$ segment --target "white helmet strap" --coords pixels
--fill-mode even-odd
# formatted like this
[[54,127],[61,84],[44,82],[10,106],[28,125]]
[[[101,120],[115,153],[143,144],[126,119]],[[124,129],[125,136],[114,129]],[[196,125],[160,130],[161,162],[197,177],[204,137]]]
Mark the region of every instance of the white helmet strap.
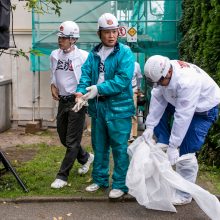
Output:
[[74,48],[74,44],[70,44],[72,45],[68,48],[67,49],[63,49],[63,52],[66,53],[67,53],[71,52]]
[[70,43],[70,44],[69,48],[65,49],[63,49],[64,54],[65,53],[68,53],[74,49],[74,46],[77,40],[76,38],[70,37],[70,40],[72,39],[74,41],[70,41]]

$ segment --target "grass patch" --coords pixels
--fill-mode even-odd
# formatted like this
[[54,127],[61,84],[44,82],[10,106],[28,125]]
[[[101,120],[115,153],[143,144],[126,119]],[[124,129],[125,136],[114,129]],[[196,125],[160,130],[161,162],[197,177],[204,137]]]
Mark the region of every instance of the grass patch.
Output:
[[[8,172],[0,176],[0,198],[10,198],[38,196],[63,196],[67,197],[78,196],[84,196],[88,197],[99,196],[104,196],[107,192],[103,191],[99,191],[94,193],[87,193],[84,188],[91,183],[91,169],[86,175],[82,176],[78,175],[77,171],[80,166],[80,164],[76,161],[71,171],[68,181],[69,185],[61,189],[51,189],[50,186],[54,180],[63,158],[65,153],[65,148],[61,146],[49,146],[46,144],[37,144],[33,145],[27,145],[17,146],[16,148],[20,149],[20,153],[25,157],[25,152],[27,154],[34,151],[34,158],[32,154],[30,161],[20,163],[16,160],[12,160],[10,161],[20,177],[27,187],[29,191],[28,193],[25,193],[11,172]],[[205,189],[209,191],[214,194],[220,195],[220,169],[213,167],[208,167],[203,164],[200,164],[199,174],[197,183]],[[86,146],[88,151],[92,151],[90,146]],[[4,167],[0,162],[0,170]]]
[[220,169],[215,167],[207,166],[205,164],[201,163],[200,165],[199,163],[199,170],[198,177],[197,181],[199,185],[203,187],[205,189],[214,194],[219,195],[220,195]]
[[[37,150],[36,156],[29,161],[19,164],[15,161],[11,161],[12,165],[16,170],[18,174],[27,187],[29,191],[28,193],[25,193],[11,172],[8,172],[0,177],[0,192],[1,190],[0,198],[14,198],[24,196],[87,196],[91,196],[91,193],[85,192],[85,187],[90,184],[91,180],[91,169],[87,174],[83,176],[78,175],[77,171],[80,166],[80,164],[76,161],[71,171],[68,181],[69,185],[61,189],[51,189],[50,186],[54,180],[58,171],[65,153],[65,148],[61,146],[49,146],[45,144],[39,144],[35,145],[30,145],[20,146],[21,148],[25,148],[26,151]],[[102,191],[94,193],[96,195],[104,195]],[[91,151],[91,147],[87,147],[88,151]]]
[[53,137],[54,136],[54,132],[48,129],[46,130],[40,131],[35,133],[35,135],[42,136],[46,136]]

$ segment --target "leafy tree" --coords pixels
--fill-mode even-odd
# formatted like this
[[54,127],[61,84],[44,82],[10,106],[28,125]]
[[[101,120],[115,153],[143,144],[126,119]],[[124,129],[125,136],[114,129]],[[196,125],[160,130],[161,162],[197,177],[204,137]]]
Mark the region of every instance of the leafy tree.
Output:
[[[33,9],[34,9],[36,13],[42,14],[47,13],[52,11],[60,16],[60,11],[61,9],[60,4],[65,1],[70,3],[73,1],[71,0],[27,0],[25,5],[27,10],[30,11]],[[17,57],[17,56],[21,56],[29,60],[29,58],[27,54],[33,54],[38,56],[42,56],[43,54],[38,50],[30,48],[30,50],[29,51],[25,51],[22,49],[18,49],[17,51],[9,52],[2,50],[0,52],[0,57],[2,53],[7,54]],[[14,4],[12,5],[11,6],[12,10],[16,10],[16,5]]]
[[220,62],[220,30],[219,26],[220,22],[220,5],[219,1],[215,0],[209,2],[211,2],[211,9],[209,12],[209,16],[210,20],[209,24],[207,28],[206,37],[206,39],[204,43],[204,53],[203,51],[204,59],[204,65],[206,69],[218,83],[220,86],[220,68],[219,70]]
[[[195,1],[187,0],[183,0],[182,8],[183,10],[183,15],[182,19],[180,23],[180,30],[183,35],[183,37],[179,45],[180,57],[182,59],[196,64],[201,67],[220,85],[220,31],[219,27],[220,21],[220,4],[219,0],[193,0]],[[220,116],[218,120],[210,130],[202,151],[200,153],[200,159],[204,161],[207,165],[214,165],[220,168]]]
[[192,19],[194,12],[193,1],[189,0],[185,0],[182,4],[182,8],[183,14],[182,18],[180,22],[179,28],[183,35],[182,40],[179,44],[179,49],[180,57],[184,60],[191,62],[192,59],[189,56],[189,52],[190,48],[186,45],[190,45],[192,33],[191,34],[191,29],[193,20]]
[[205,68],[204,61],[204,55],[203,53],[205,46],[204,42],[206,41],[206,34],[208,26],[209,22],[210,24],[209,11],[211,8],[210,2],[205,0],[202,0],[201,3],[201,16],[200,18],[202,22],[200,25],[200,31],[198,35],[199,35],[198,48],[196,51],[194,62],[200,66],[201,68]]
[[[60,11],[61,9],[60,4],[61,4],[63,0],[29,0],[26,2],[26,6],[28,10],[32,10],[33,9],[38,13],[46,13],[50,10],[54,11],[54,13],[59,15],[60,17]],[[66,2],[70,2],[71,4],[71,0],[66,0]]]

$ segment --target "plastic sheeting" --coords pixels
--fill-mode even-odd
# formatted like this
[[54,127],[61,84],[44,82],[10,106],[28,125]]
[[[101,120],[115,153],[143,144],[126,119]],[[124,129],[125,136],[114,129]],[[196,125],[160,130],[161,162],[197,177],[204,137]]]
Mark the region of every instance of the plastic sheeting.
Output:
[[138,203],[146,207],[146,208],[158,210],[176,212],[176,208],[173,206],[172,201],[174,197],[176,190],[177,189],[191,194],[193,198],[199,206],[211,219],[215,220],[219,220],[220,216],[220,203],[218,199],[213,195],[199,186],[186,180],[173,170],[168,159],[166,154],[161,149],[157,147],[153,144],[148,144],[144,141],[142,137],[138,137],[128,148],[128,153],[131,159],[126,179],[126,184],[129,189],[129,194],[135,197]]

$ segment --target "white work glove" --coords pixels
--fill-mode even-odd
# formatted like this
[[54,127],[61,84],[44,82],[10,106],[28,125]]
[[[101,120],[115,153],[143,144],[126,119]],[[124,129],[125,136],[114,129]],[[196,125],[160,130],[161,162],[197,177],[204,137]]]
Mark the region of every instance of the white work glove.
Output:
[[81,97],[79,98],[77,98],[76,103],[72,109],[72,111],[77,112],[84,106],[88,106],[88,104],[87,100],[85,100]]
[[142,136],[144,139],[146,143],[151,142],[153,142],[153,129],[150,128],[146,128],[142,135]]
[[171,165],[175,165],[179,157],[179,150],[177,148],[173,147],[168,147],[167,150],[167,155],[169,160],[171,164]]
[[81,97],[85,100],[92,99],[98,95],[98,90],[96,85],[92,85],[92,86],[86,88],[86,89],[88,92],[84,95]]
[[162,143],[156,143],[156,147],[160,148],[161,149],[165,152],[166,152],[169,146],[169,145]]

